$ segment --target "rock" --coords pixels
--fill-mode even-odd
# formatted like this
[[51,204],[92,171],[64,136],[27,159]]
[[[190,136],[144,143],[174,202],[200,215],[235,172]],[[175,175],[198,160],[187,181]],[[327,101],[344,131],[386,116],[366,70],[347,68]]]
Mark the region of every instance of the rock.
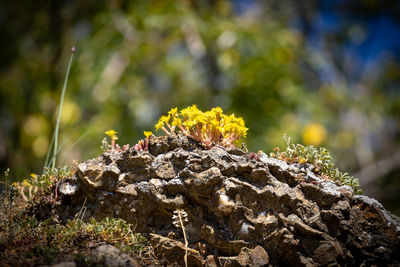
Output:
[[[174,240],[170,238],[155,234],[150,234],[151,237],[150,242],[154,247],[157,254],[164,255],[167,259],[168,264],[178,264],[178,266],[185,266],[185,262],[184,259],[186,251],[185,246],[183,243]],[[198,251],[190,248],[188,248],[188,255],[187,262],[188,266],[202,266],[203,260]]]
[[[369,265],[394,266],[400,264],[400,220],[385,210],[380,203],[366,196],[354,196],[350,187],[336,185],[333,181],[321,179],[307,169],[304,183],[299,183],[295,176],[299,171],[298,167],[279,160],[270,158],[261,152],[255,157],[239,149],[227,149],[218,146],[205,150],[192,140],[180,135],[150,137],[149,151],[138,151],[131,149],[122,152],[110,151],[97,158],[79,164],[74,175],[60,184],[59,189],[63,201],[57,209],[60,220],[71,219],[86,203],[85,219],[93,216],[97,219],[108,217],[119,217],[136,226],[136,230],[147,237],[154,248],[156,256],[172,264],[182,265],[185,249],[182,229],[173,225],[173,214],[178,208],[188,213],[185,231],[189,244],[189,266],[261,266],[265,265],[280,266],[324,266],[345,265],[356,266]],[[203,243],[205,249],[197,250],[197,243]]]
[[107,244],[106,245],[102,245],[97,248],[91,252],[90,259],[92,263],[98,266],[109,266],[130,267],[138,267],[142,266],[138,263],[127,254],[121,253],[119,249],[111,245]]
[[71,195],[75,194],[78,189],[78,186],[76,184],[72,184],[68,182],[66,182],[62,184],[59,189],[59,192],[65,195]]
[[[62,262],[50,265],[50,267],[76,267],[76,263],[72,261],[64,261]],[[41,266],[44,267],[46,266]]]
[[269,262],[269,256],[268,254],[263,247],[259,246],[257,246],[253,249],[243,248],[239,254],[237,258],[238,258],[238,264],[241,266],[248,266],[257,267],[266,266]]
[[218,264],[217,263],[217,262],[214,256],[215,255],[208,255],[206,258],[205,263],[206,267],[217,267],[220,265]]

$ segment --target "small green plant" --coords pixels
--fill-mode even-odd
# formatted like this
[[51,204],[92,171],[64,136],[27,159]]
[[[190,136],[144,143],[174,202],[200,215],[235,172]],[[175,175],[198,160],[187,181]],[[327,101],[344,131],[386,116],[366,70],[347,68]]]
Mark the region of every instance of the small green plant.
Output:
[[330,154],[327,149],[323,147],[317,148],[313,146],[304,146],[300,144],[293,144],[290,137],[285,134],[283,137],[287,145],[286,151],[280,151],[280,148],[274,148],[274,152],[269,154],[272,157],[277,158],[285,161],[289,163],[310,164],[313,166],[312,171],[316,174],[326,179],[330,179],[342,185],[347,185],[353,188],[356,194],[363,194],[363,192],[360,188],[359,181],[353,177],[348,174],[347,172],[343,173],[334,165],[332,156]]
[[79,235],[87,236],[86,237],[85,241],[82,241],[83,245],[91,240],[97,240],[97,242],[106,242],[115,246],[126,252],[131,251],[140,252],[143,250],[146,239],[138,233],[135,233],[133,225],[129,224],[125,220],[118,218],[108,218],[108,217],[100,221],[96,221],[93,217],[87,223],[79,219],[69,220],[65,226],[61,230],[59,235],[62,244],[67,245],[72,247],[76,242],[75,241]]
[[71,176],[73,172],[73,168],[67,167],[69,166],[65,166],[57,169],[55,168],[44,168],[43,174],[39,175],[32,173],[28,179],[25,179],[21,182],[14,182],[11,187],[16,190],[23,201],[28,202],[33,202],[31,201],[39,202],[41,197],[47,197],[49,201],[55,201],[57,197],[57,186],[53,193],[51,190],[55,184],[56,186],[57,182],[66,177]]
[[162,130],[167,134],[171,134],[175,132],[179,132],[201,143],[204,147],[208,149],[215,145],[221,145],[227,147],[232,147],[235,142],[242,138],[245,138],[248,130],[245,126],[244,120],[241,117],[237,118],[234,114],[228,115],[223,114],[223,110],[219,107],[214,108],[209,111],[203,112],[196,107],[196,105],[193,105],[178,112],[177,108],[173,108],[169,111],[167,116],[161,116],[158,122],[155,126],[156,130]]

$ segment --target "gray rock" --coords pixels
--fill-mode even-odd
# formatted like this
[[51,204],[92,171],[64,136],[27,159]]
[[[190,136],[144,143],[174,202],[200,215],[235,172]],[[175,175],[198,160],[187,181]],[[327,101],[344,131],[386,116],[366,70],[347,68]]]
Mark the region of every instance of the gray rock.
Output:
[[109,244],[105,244],[100,246],[92,251],[90,257],[92,263],[98,266],[102,266],[135,267],[141,266],[133,259],[127,254],[121,253],[119,249]]
[[[317,176],[308,169],[304,172],[305,182],[300,184],[295,176],[300,172],[298,167],[262,154],[257,158],[239,149],[226,149],[218,146],[206,151],[194,141],[179,135],[150,137],[149,151],[139,152],[131,149],[123,152],[108,152],[99,157],[78,165],[76,175],[62,183],[59,190],[65,202],[61,204],[59,217],[64,220],[75,217],[74,211],[79,210],[87,197],[86,214],[99,219],[109,216],[120,217],[136,226],[136,231],[141,232],[149,238],[160,258],[165,258],[167,262],[181,265],[185,250],[182,229],[173,225],[173,214],[179,208],[187,213],[186,233],[188,237],[190,266],[198,266],[205,264],[212,266],[260,266],[268,264],[274,266],[323,266],[346,265],[354,266],[367,265],[400,265],[400,222],[398,218],[386,211],[380,203],[365,196],[354,196],[351,188],[341,186]],[[203,244],[201,251],[197,244]]]
[[76,193],[78,189],[78,185],[77,184],[73,184],[68,182],[66,182],[62,184],[59,189],[59,192],[65,195],[72,195]]
[[72,261],[62,261],[64,262],[60,262],[55,264],[49,265],[44,265],[40,267],[76,267],[76,263]]

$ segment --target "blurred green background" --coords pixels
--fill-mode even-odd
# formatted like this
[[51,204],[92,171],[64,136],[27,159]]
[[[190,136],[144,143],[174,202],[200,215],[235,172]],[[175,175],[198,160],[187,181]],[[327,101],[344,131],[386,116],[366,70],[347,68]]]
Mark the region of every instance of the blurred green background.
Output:
[[400,87],[400,4],[396,1],[363,0],[359,1],[201,1],[72,1],[52,0],[26,1],[17,0],[0,2],[0,115],[0,164],[2,173],[8,169],[11,180],[20,180],[32,173],[41,173],[55,123],[57,107],[72,45],[77,47],[63,109],[60,140],[63,145],[58,165],[71,164],[72,160],[82,161],[99,155],[104,132],[110,128],[119,132],[119,144],[133,144],[143,137],[143,130],[152,130],[158,118],[172,107],[182,108],[194,104],[204,110],[220,105],[225,112],[244,117],[249,131],[246,143],[250,151],[262,150],[268,153],[276,146],[284,147],[282,137],[285,132],[298,143],[327,147],[334,156],[339,167],[360,179],[360,183],[366,194],[376,198],[395,213],[400,214]]

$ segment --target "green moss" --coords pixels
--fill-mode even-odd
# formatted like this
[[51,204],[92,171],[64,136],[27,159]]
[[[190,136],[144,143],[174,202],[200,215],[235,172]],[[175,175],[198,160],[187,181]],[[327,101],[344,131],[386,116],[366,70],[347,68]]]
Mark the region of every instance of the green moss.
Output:
[[281,152],[279,148],[275,148],[275,153],[270,153],[271,156],[285,161],[289,163],[311,164],[313,168],[312,169],[314,173],[326,179],[330,179],[342,185],[347,185],[354,189],[354,193],[359,194],[363,194],[363,192],[360,188],[359,181],[350,175],[346,172],[342,172],[334,165],[332,157],[329,152],[326,148],[322,147],[317,148],[313,146],[304,146],[300,144],[295,144],[291,142],[291,138],[285,134],[283,137],[287,145],[287,149]]

